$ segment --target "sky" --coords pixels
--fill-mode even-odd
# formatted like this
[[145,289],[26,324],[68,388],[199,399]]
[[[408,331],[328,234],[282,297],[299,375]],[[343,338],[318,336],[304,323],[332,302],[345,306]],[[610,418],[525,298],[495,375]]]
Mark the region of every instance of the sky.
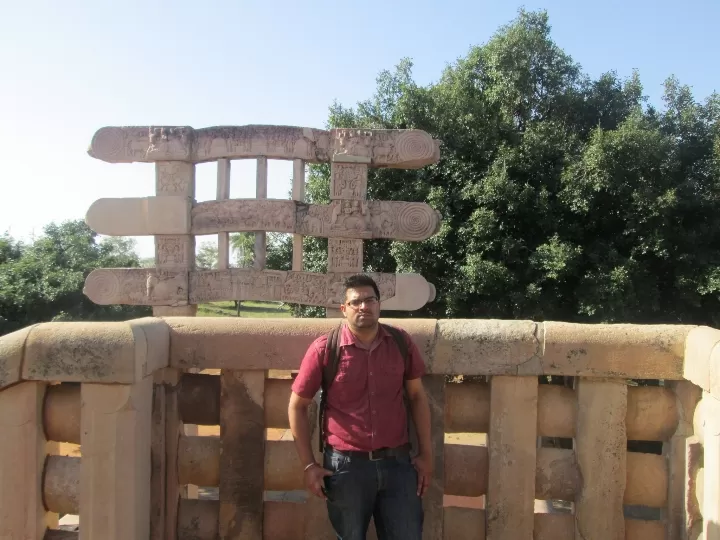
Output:
[[[188,125],[199,128],[217,125],[276,124],[324,128],[333,100],[350,107],[374,94],[377,75],[407,57],[413,59],[415,81],[424,85],[437,81],[445,67],[466,55],[471,47],[487,42],[500,27],[515,18],[518,8],[548,10],[553,38],[593,78],[613,69],[624,78],[637,69],[650,103],[659,104],[664,80],[673,74],[701,100],[720,88],[720,40],[715,33],[720,16],[720,0],[610,0],[476,1],[372,0],[349,2],[305,1],[141,1],[9,0],[3,4],[0,20],[0,128],[0,231],[28,241],[50,222],[82,218],[93,201],[106,197],[144,197],[154,195],[154,168],[152,164],[111,164],[91,158],[86,152],[93,135],[102,126],[143,125]],[[255,161],[233,161],[230,197],[255,197]],[[269,161],[269,198],[286,198],[291,186],[292,162]],[[197,167],[197,201],[215,199],[216,165],[202,164]],[[143,258],[153,254],[152,237],[137,237],[137,251]]]

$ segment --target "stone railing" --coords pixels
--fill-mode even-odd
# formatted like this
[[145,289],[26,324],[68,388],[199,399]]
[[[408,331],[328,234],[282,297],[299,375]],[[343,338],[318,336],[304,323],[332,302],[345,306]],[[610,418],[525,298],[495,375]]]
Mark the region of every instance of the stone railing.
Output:
[[[303,492],[302,473],[288,429],[287,406],[292,375],[311,341],[338,323],[331,319],[232,319],[173,317],[141,319],[122,323],[43,323],[0,338],[0,539],[72,539],[79,533],[57,531],[58,514],[79,514],[81,540],[212,539],[332,539],[323,502]],[[428,371],[424,383],[431,400],[435,478],[425,498],[425,539],[642,540],[720,538],[720,398],[716,365],[720,362],[720,331],[705,327],[644,325],[586,325],[527,321],[394,319],[386,321],[406,329],[424,354]],[[80,444],[81,457],[60,455],[58,442]],[[215,435],[186,435],[199,424]],[[562,376],[564,384],[545,384],[549,375]]]

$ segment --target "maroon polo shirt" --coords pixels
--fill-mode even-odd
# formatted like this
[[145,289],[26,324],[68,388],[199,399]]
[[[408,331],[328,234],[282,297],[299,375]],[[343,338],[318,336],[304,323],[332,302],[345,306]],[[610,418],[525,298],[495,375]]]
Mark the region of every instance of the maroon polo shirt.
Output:
[[[403,357],[392,335],[381,327],[374,342],[367,347],[358,340],[343,323],[339,344],[339,356],[338,371],[327,395],[325,417],[325,431],[328,444],[340,450],[369,451],[386,447],[398,447],[408,442],[406,414],[403,398],[404,379],[416,379],[425,375],[425,365],[418,348],[405,331],[400,330],[408,345],[408,370],[405,369]],[[302,361],[299,372],[292,386],[292,390],[301,397],[312,399],[320,389],[323,367],[327,361],[324,350],[328,336],[321,336],[310,345]]]

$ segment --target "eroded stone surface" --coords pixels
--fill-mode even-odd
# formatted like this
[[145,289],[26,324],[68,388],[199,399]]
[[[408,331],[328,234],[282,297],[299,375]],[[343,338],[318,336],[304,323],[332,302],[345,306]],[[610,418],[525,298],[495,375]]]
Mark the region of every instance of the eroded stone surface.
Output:
[[263,371],[222,371],[221,376],[220,438],[219,527],[220,538],[232,539],[237,538],[262,538],[265,441],[263,403],[264,375]]
[[537,455],[535,486],[535,498],[543,500],[554,500],[573,501],[580,485],[574,450],[555,448],[537,448]]
[[332,162],[331,169],[330,198],[333,200],[337,199],[352,200],[365,200],[367,197],[367,184],[368,168],[367,164],[342,163]]
[[163,270],[151,268],[130,268],[128,269],[98,269],[91,272],[86,279],[83,293],[91,300],[97,304],[103,305],[116,304],[182,306],[188,304],[188,272],[179,270]]
[[177,270],[185,270],[189,268],[194,264],[195,252],[195,241],[193,236],[189,235],[164,235],[155,237],[155,264],[158,269]]
[[195,164],[179,161],[172,161],[168,162],[156,162],[156,195],[173,195],[189,197],[191,199],[195,197]]
[[363,265],[363,244],[362,240],[347,239],[341,238],[328,238],[328,270],[332,272],[361,272]]
[[22,377],[27,380],[108,382],[119,383],[131,383],[135,380],[136,362],[136,348],[135,337],[129,324],[120,322],[89,323],[79,322],[66,322],[62,323],[44,323],[37,326],[30,335],[26,343],[26,360],[23,366]]
[[686,335],[694,327],[681,325],[587,324],[545,322],[544,365],[546,374],[628,378],[681,379]]
[[542,359],[542,345],[537,336],[537,324],[532,321],[474,320],[438,320],[438,338],[433,368],[441,372],[470,375],[483,374],[516,374],[521,364],[531,362],[537,365],[537,375],[541,372],[539,361]]
[[91,157],[113,163],[167,161],[203,162],[226,158],[239,158],[264,157],[280,159],[301,159],[311,163],[334,162],[368,164],[374,167],[418,168],[436,162],[439,158],[439,143],[425,132],[418,130],[368,130],[340,128],[329,131],[303,127],[266,125],[246,125],[201,128],[197,130],[187,126],[163,126],[103,127],[94,134],[88,152]]

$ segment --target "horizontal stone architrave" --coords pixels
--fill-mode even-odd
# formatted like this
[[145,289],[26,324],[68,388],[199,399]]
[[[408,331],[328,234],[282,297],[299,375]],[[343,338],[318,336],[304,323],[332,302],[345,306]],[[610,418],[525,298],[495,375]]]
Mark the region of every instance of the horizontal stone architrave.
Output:
[[255,232],[260,231],[298,234],[317,237],[359,239],[387,239],[401,241],[424,241],[440,231],[441,214],[429,205],[421,202],[336,200],[328,204],[311,204],[285,199],[228,199],[193,203],[188,197],[171,195],[128,198],[102,198],[95,201],[87,211],[85,220],[90,228],[100,234],[116,236],[183,235],[204,235],[225,232]]
[[440,142],[424,131],[415,129],[373,129],[339,128],[324,130],[306,127],[271,125],[245,125],[241,126],[221,126],[196,129],[189,126],[108,126],[98,129],[93,136],[87,152],[91,157],[111,163],[174,161],[200,163],[222,159],[265,158],[290,160],[301,159],[309,163],[354,163],[377,167],[414,169],[435,163],[440,159]]
[[0,337],[0,373],[4,369],[12,374],[4,385],[23,380],[31,381],[115,383],[132,384],[140,381],[155,371],[169,365],[169,327],[162,319],[149,317],[122,322],[57,322],[43,323]]
[[[161,270],[153,268],[108,268],[93,270],[86,278],[83,293],[93,302],[101,305],[122,304],[135,305],[172,306],[236,300],[276,301],[327,307],[338,307],[343,301],[343,280],[354,273],[346,272],[320,273],[233,268],[222,270],[203,270],[189,271]],[[410,273],[398,274],[369,272],[379,287],[383,310],[417,310],[435,297],[435,289],[421,275]]]

